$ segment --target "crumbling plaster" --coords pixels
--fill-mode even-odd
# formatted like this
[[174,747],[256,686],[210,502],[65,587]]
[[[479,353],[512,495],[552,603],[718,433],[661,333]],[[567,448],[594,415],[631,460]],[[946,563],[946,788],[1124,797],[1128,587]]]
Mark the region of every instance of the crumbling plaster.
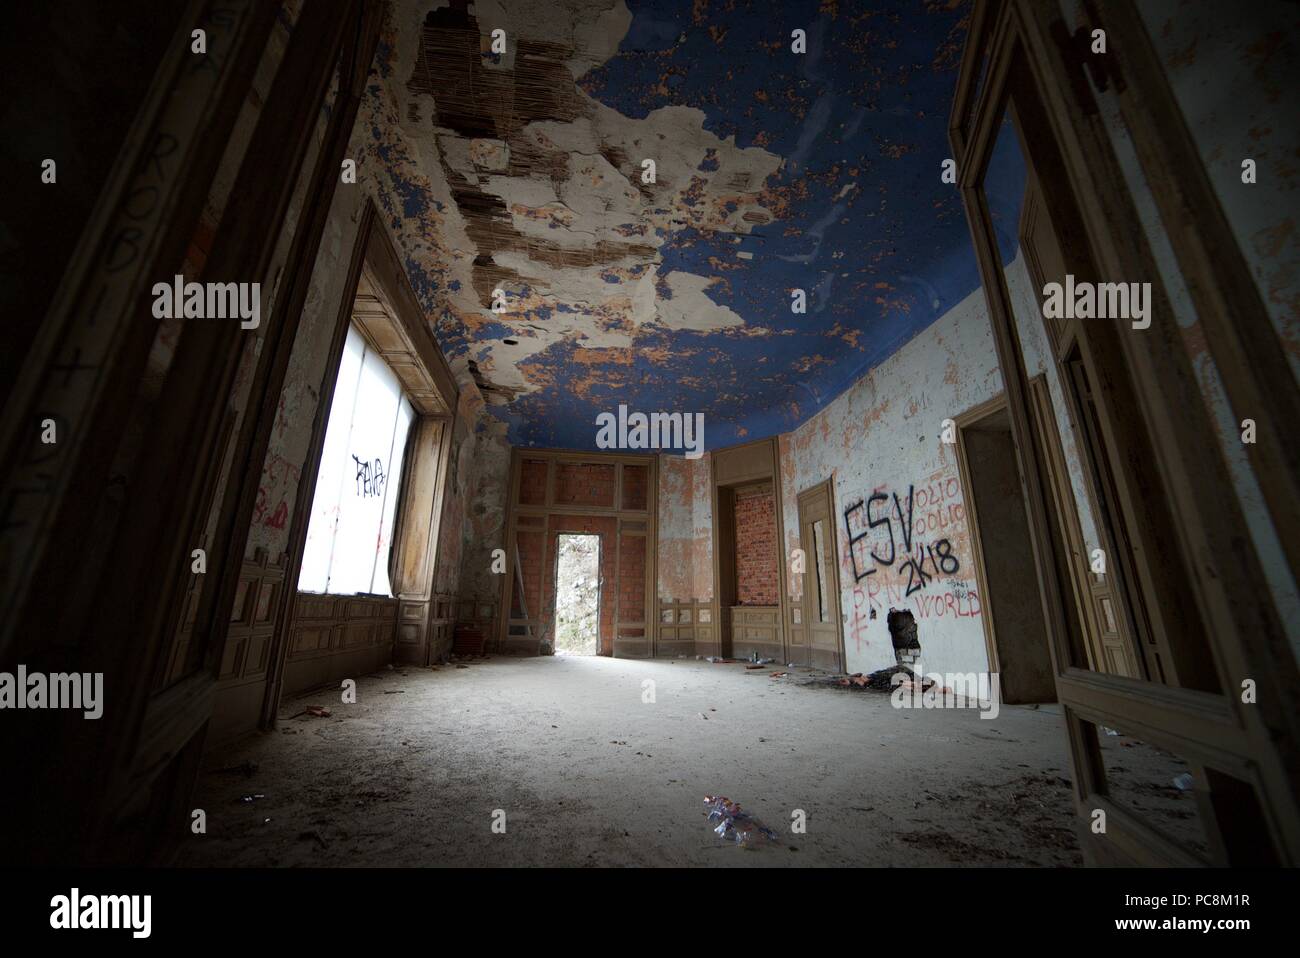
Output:
[[[514,444],[591,449],[595,415],[623,401],[643,410],[703,412],[709,447],[780,432],[800,422],[974,288],[977,280],[957,196],[937,175],[946,150],[946,104],[966,23],[965,8],[888,4],[866,12],[810,3],[783,5],[780,14],[735,5],[572,0],[540,9],[525,1],[474,3],[395,2],[381,54],[370,147],[391,181],[393,226],[411,237],[409,264],[448,354],[464,360]],[[790,29],[808,30],[808,54],[789,51]],[[791,312],[791,292],[798,287],[808,294],[807,313]],[[494,29],[506,30],[505,54],[491,51]],[[643,182],[643,160],[655,161],[655,181]]]

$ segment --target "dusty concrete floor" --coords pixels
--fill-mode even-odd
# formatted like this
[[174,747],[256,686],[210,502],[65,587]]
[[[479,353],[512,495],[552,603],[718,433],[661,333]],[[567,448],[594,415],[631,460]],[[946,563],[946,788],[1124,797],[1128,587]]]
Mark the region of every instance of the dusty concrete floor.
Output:
[[[208,834],[189,838],[179,864],[208,866],[627,865],[1080,865],[1072,824],[1068,764],[1059,708],[1003,707],[998,719],[982,721],[974,709],[895,710],[885,693],[811,686],[807,674],[772,680],[764,671],[692,660],[637,661],[579,657],[497,658],[429,669],[390,670],[358,680],[356,705],[340,705],[338,691],[317,692],[283,703],[279,730],[210,756],[194,805],[207,813]],[[702,802],[705,794],[727,795],[781,834],[779,843],[753,850],[725,843],[712,833]],[[331,717],[291,717],[311,703],[328,707]],[[792,810],[806,811],[807,833],[791,834]],[[1148,761],[1145,778],[1168,783],[1167,769]],[[1123,753],[1127,772],[1142,766],[1142,748]],[[506,834],[491,830],[496,809],[505,810]],[[642,703],[645,679],[655,681],[655,703]],[[1168,786],[1158,801],[1177,807],[1181,796]],[[229,769],[247,762],[258,766],[251,775]]]

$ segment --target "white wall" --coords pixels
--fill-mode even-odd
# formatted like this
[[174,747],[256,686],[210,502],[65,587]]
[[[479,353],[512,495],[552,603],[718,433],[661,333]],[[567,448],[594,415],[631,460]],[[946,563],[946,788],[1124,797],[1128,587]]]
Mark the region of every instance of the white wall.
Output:
[[[956,672],[985,671],[988,667],[984,630],[987,603],[978,589],[955,447],[941,442],[941,424],[1000,394],[1002,383],[983,291],[979,288],[799,428],[781,437],[781,477],[787,554],[798,546],[797,494],[833,475],[847,672],[868,672],[894,664],[894,652],[885,617],[891,608],[910,610],[915,617],[926,671]],[[1006,270],[1029,373],[1033,377],[1046,369],[1046,335],[1023,259],[1019,254]],[[1047,375],[1088,549],[1097,542],[1091,512],[1083,492],[1077,449],[1069,428],[1055,369]],[[865,510],[853,513],[846,524],[846,510],[880,492],[890,499],[873,507],[872,518],[891,517],[896,559],[891,565],[874,561],[871,552],[888,559],[889,531],[866,526]],[[919,557],[923,580],[902,553],[903,528],[892,498],[896,492],[905,515],[909,490],[913,491],[912,557]],[[945,539],[957,566],[938,567],[938,550]],[[850,554],[850,524],[853,536],[865,531],[870,534],[856,544],[857,568]],[[792,576],[791,595],[799,594]]]

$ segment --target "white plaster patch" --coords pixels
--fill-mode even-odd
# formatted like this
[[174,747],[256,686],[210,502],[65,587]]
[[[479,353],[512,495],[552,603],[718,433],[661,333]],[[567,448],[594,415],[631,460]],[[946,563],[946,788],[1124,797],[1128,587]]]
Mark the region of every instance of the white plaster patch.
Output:
[[680,271],[673,271],[665,278],[673,297],[660,300],[658,310],[659,321],[670,328],[703,331],[743,326],[744,320],[729,308],[715,302],[707,296],[706,289],[714,282],[711,278]]

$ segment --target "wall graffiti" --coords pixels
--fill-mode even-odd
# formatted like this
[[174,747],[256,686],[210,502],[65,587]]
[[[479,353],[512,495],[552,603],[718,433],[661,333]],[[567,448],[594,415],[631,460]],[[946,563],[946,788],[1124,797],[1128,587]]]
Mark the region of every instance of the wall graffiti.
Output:
[[353,453],[352,457],[356,466],[356,473],[357,495],[364,497],[376,497],[382,495],[386,477],[383,471],[381,459],[377,458],[372,462],[360,460]]
[[[891,568],[907,580],[905,597],[924,590],[936,579],[956,576],[961,567],[950,538],[943,537],[928,543],[920,542],[915,533],[941,529],[961,519],[960,504],[945,502],[955,492],[956,482],[954,478],[950,484],[934,483],[922,490],[919,497],[914,486],[910,485],[905,498],[896,493],[875,492],[866,500],[860,500],[844,510],[849,553],[855,584],[875,575],[880,567]],[[918,504],[925,510],[918,525],[916,514]]]

